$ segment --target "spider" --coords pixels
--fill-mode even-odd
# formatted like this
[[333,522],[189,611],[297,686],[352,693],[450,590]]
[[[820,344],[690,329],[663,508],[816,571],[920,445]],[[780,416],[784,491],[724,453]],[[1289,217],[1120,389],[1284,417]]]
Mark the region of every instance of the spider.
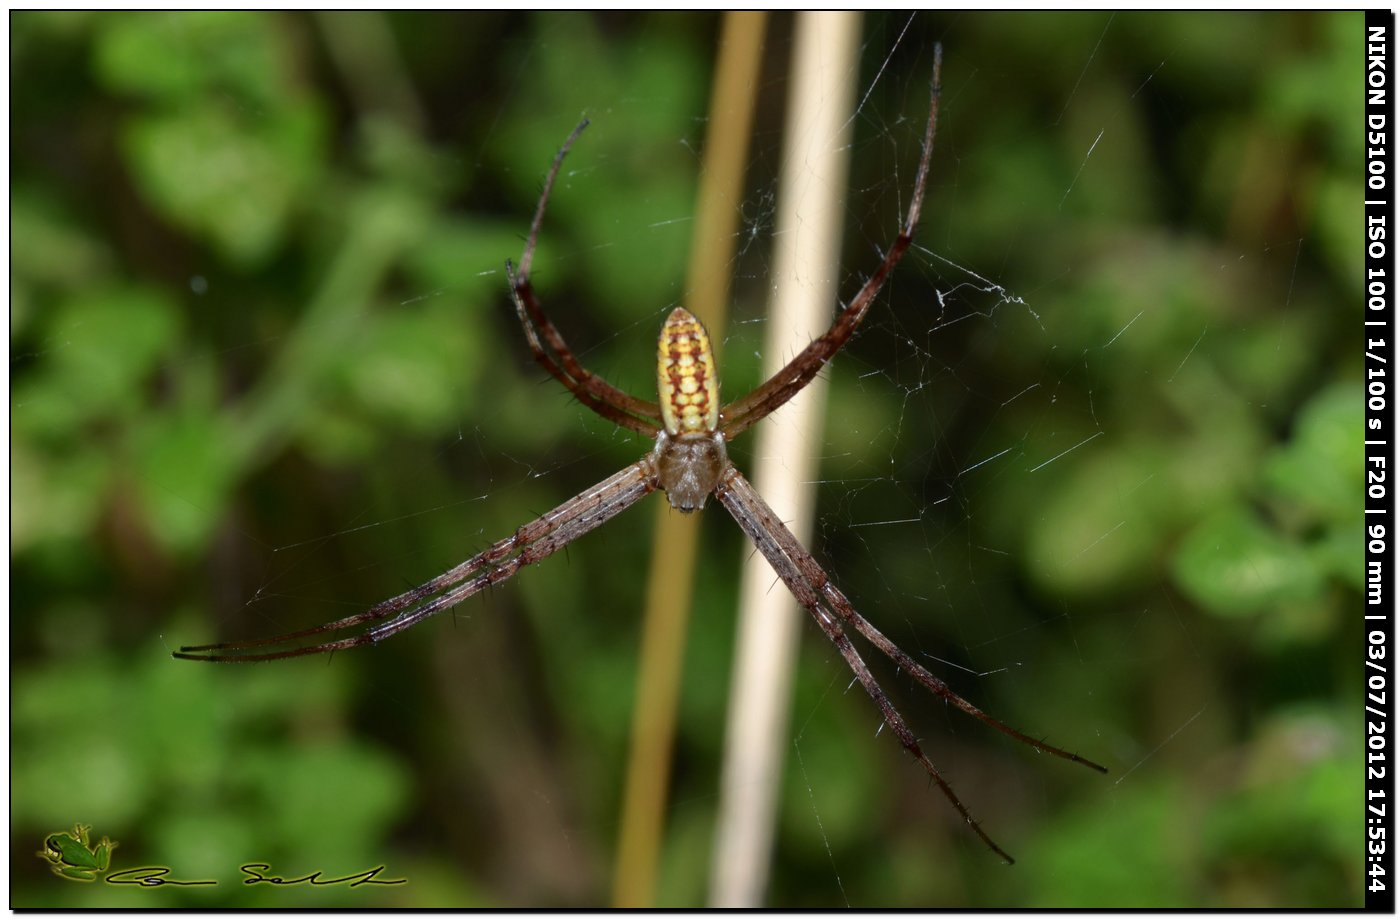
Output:
[[[1105,773],[1105,767],[1024,734],[981,711],[903,651],[858,612],[727,456],[726,443],[777,409],[807,385],[851,337],[886,280],[913,241],[928,176],[939,105],[941,49],[935,48],[929,115],[909,209],[896,240],[876,270],[831,325],[776,374],[747,395],[721,406],[711,344],[703,325],[684,308],[676,307],[664,322],[659,338],[657,372],[659,401],[643,401],[616,388],[583,367],[543,309],[529,281],[531,264],[549,196],[566,155],[589,121],[580,122],[557,153],[545,181],[518,267],[505,263],[514,306],[535,361],[591,410],[620,426],[654,439],[654,447],[642,458],[428,582],[358,613],[323,625],[268,638],[181,647],[175,658],[216,662],[264,661],[337,651],[377,643],[512,577],[524,566],[538,562],[620,514],[653,491],[663,490],[672,507],[686,514],[700,509],[711,494],[725,508],[841,655],[905,750],[919,763],[973,832],[1009,865],[1015,861],[988,836],[935,767],[854,646],[847,631],[852,629],[936,696],[987,725],[1035,749]],[[354,634],[307,645],[300,640],[349,631]]]

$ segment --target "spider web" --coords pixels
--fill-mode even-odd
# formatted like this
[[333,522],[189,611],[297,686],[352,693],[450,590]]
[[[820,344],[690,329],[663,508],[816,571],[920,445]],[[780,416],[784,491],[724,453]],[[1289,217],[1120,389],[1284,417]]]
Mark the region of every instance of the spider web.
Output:
[[[1057,489],[1092,470],[1097,451],[1118,436],[1099,379],[1149,328],[1146,303],[1091,348],[1077,331],[1075,246],[1042,238],[1065,214],[1091,213],[1101,164],[1114,158],[1121,123],[1074,120],[1087,93],[1119,91],[1095,65],[1103,47],[1085,44],[1082,72],[1053,117],[1029,120],[1057,136],[1066,153],[1045,180],[1061,192],[1053,213],[1018,212],[998,119],[973,118],[966,101],[980,82],[1003,83],[995,61],[969,67],[952,47],[932,183],[919,238],[854,340],[829,369],[832,395],[820,452],[819,515],[813,549],[863,613],[960,691],[998,716],[1091,755],[1119,740],[1081,675],[1131,658],[1136,666],[1168,665],[1180,648],[1079,642],[1098,616],[1127,614],[1141,632],[1161,631],[1166,608],[1126,610],[1057,591],[1141,524],[1130,490],[1115,500],[1102,530],[1045,534]],[[784,807],[774,894],[805,902],[884,903],[884,892],[862,888],[845,841],[874,802],[884,835],[928,834],[972,861],[985,856],[893,743],[836,655],[814,634],[805,642],[791,732],[804,805]],[[515,523],[489,508],[503,492],[540,491],[527,504],[540,511],[644,446],[579,410],[546,385],[531,387],[511,408],[481,413],[420,466],[481,483],[469,497],[438,505],[406,496],[407,513],[376,514],[333,531],[338,551],[350,559],[361,526],[412,533],[424,515],[462,520],[460,539],[410,538],[411,555],[360,561],[411,582],[509,530]],[[862,102],[856,113],[841,290],[849,297],[888,246],[912,182],[929,48],[895,20],[863,46]],[[974,811],[999,837],[1015,839],[1062,802],[1114,795],[1110,784],[1031,756],[926,698],[889,667],[870,661]],[[540,276],[588,274],[574,265],[608,256],[630,264],[641,253],[671,252],[671,276],[684,276],[674,257],[689,228],[689,210],[646,190],[598,239],[560,238],[570,194],[614,167],[609,150],[589,150],[595,135],[608,135],[632,100],[625,96],[598,101],[595,123],[571,159],[545,229]],[[779,131],[760,129],[755,139],[743,239],[735,264],[735,316],[722,344],[725,380],[754,381],[776,187]],[[567,314],[560,319],[587,365],[635,393],[649,394],[653,329],[684,293],[675,281],[660,301],[620,297],[597,316]],[[390,653],[411,657],[433,643],[549,645],[571,611],[532,596],[543,573],[527,571],[479,612],[463,612],[454,635],[419,638]],[[580,662],[541,649],[505,652],[514,676],[481,677],[486,653],[471,647],[434,656],[465,661],[474,675],[448,692],[491,692],[497,703],[521,691],[531,707],[555,704],[533,679],[590,687],[559,672]],[[629,632],[647,551],[588,545],[612,538],[600,533],[548,568],[585,588],[604,564],[632,571],[613,610],[590,627]],[[702,614],[725,602],[724,582],[738,542],[728,522],[712,510],[704,572],[719,574],[702,588],[699,640],[721,647],[730,619]],[[498,451],[494,430],[517,412],[533,413],[524,398],[547,402],[560,422],[584,429],[562,449]],[[560,824],[535,828],[568,854],[570,814],[555,812],[548,790],[560,777],[536,768],[529,811]],[[712,777],[678,782],[675,821],[695,820]],[[695,163],[705,127],[698,119],[668,152],[671,159]],[[1174,363],[1148,372],[1169,385],[1210,329],[1204,327]],[[618,744],[623,706],[613,700],[607,725],[583,723]],[[434,704],[483,731],[482,715],[449,698]],[[502,771],[531,757],[475,755],[479,768]],[[547,111],[532,117],[562,136],[571,115]],[[546,161],[511,151],[516,169],[538,175]],[[980,237],[988,206],[1000,211],[994,238]],[[725,673],[721,653],[687,667]],[[780,872],[817,879],[800,894]],[[1290,254],[1253,256],[1291,271]],[[691,702],[683,708],[713,722],[715,709]],[[527,627],[511,615],[542,601]],[[561,292],[544,289],[545,305],[559,313]],[[315,581],[297,583],[296,596],[321,590]],[[1153,97],[1148,73],[1137,95]],[[732,447],[742,467],[747,444]]]

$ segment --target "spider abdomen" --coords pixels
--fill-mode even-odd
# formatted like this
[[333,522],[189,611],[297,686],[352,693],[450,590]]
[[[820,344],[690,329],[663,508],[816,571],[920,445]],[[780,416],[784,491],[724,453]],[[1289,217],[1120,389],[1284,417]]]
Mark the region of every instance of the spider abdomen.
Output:
[[704,327],[696,317],[684,308],[677,307],[669,315],[663,326],[658,343],[658,391],[664,430],[671,435],[714,432],[718,425],[719,409],[718,380],[710,340]]

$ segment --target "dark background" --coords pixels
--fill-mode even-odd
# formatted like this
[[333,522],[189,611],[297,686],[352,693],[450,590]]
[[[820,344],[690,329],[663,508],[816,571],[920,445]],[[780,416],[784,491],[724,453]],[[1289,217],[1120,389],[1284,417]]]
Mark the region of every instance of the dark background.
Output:
[[[11,906],[562,906],[606,903],[617,833],[653,509],[640,508],[492,593],[378,647],[326,658],[222,668],[170,660],[175,645],[272,634],[341,617],[436,573],[637,457],[649,445],[589,415],[532,365],[507,300],[503,261],[518,254],[549,158],[583,113],[594,119],[555,190],[535,272],[540,294],[589,367],[650,398],[655,330],[681,298],[718,21],[710,15],[18,14],[11,14]],[[1358,906],[1361,901],[1361,18],[1359,13],[869,16],[864,25],[840,296],[849,297],[892,239],[917,163],[933,41],[945,44],[943,113],[919,241],[831,371],[814,552],[866,616],[986,710],[1110,766],[1107,778],[1034,754],[929,699],[888,667],[878,671],[936,760],[1018,865],[1007,869],[980,846],[889,736],[831,648],[809,627],[800,660],[769,902],[784,906]],[[695,907],[706,897],[742,538],[713,508],[705,521],[657,902]],[[757,381],[792,23],[771,19],[720,370],[731,398]],[[115,867],[161,864],[215,887],[128,891],[58,880],[33,851],[76,822],[118,841]],[[386,866],[398,888],[255,890],[240,886],[237,865],[262,859],[286,876]]]

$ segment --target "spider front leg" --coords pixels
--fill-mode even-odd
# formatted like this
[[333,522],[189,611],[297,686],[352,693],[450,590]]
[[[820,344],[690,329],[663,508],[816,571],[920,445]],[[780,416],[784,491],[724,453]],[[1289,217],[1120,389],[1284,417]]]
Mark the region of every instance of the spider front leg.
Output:
[[661,417],[659,404],[637,398],[616,388],[582,366],[557,328],[547,316],[533,290],[529,277],[535,249],[547,202],[564,159],[574,142],[589,123],[585,118],[573,131],[556,155],[547,177],[534,215],[518,269],[507,260],[506,267],[513,303],[535,361],[571,391],[581,403],[608,420],[649,437],[654,437],[659,429]]

